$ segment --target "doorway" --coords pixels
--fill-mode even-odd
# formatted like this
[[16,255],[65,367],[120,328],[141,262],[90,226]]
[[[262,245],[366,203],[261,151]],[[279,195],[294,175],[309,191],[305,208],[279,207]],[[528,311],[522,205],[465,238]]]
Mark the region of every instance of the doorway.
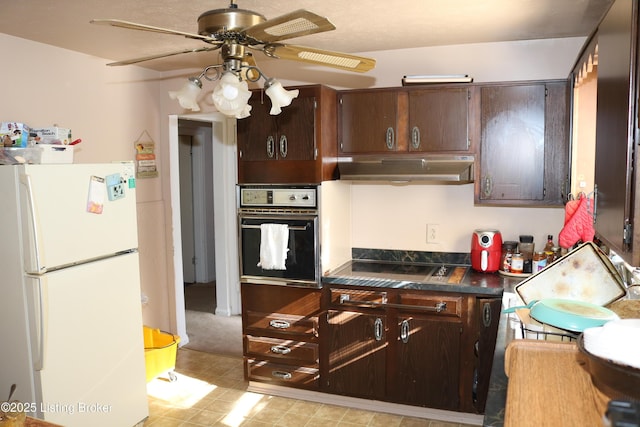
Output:
[[215,199],[213,185],[212,127],[210,123],[178,119],[178,130],[180,185],[180,207],[182,246],[183,279],[185,295],[185,309],[210,313],[215,313],[216,303],[214,207]]
[[180,178],[179,120],[189,120],[211,129],[211,137],[204,146],[211,147],[212,168],[211,178],[215,202],[212,208],[214,212],[213,219],[215,235],[214,241],[216,305],[215,314],[221,316],[239,315],[241,309],[238,267],[236,192],[236,167],[235,120],[227,118],[219,113],[191,114],[187,116],[169,115],[169,170],[171,234],[173,253],[173,282],[170,286],[170,314],[176,333],[181,337],[181,345],[189,344],[189,337],[187,333],[183,271]]

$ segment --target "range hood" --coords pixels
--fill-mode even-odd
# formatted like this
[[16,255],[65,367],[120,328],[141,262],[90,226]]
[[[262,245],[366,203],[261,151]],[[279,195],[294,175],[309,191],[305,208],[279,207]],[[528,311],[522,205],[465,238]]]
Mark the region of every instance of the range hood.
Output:
[[402,182],[417,181],[440,184],[461,184],[472,183],[474,179],[474,156],[466,155],[462,156],[450,155],[429,155],[417,157],[413,156],[409,157],[382,156],[378,157],[348,157],[339,159],[338,166],[341,180],[372,180]]

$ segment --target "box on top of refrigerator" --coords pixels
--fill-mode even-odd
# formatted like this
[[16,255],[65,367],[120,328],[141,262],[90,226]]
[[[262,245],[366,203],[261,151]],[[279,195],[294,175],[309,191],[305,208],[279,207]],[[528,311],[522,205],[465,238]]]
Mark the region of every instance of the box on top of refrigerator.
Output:
[[1,122],[0,127],[0,139],[4,147],[27,147],[29,136],[31,129],[29,126],[23,123],[13,122]]
[[73,163],[74,150],[75,146],[71,145],[47,144],[37,144],[35,147],[41,151],[40,163],[45,164],[68,164]]
[[32,133],[36,133],[36,143],[41,144],[61,144],[66,145],[72,142],[71,139],[71,129],[54,126],[55,127],[37,128],[32,129]]

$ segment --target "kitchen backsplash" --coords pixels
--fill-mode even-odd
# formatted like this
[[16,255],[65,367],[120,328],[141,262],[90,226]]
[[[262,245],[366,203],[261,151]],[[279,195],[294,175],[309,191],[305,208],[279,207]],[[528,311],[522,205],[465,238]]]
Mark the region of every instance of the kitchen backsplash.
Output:
[[352,248],[352,259],[396,262],[426,264],[437,264],[442,263],[449,264],[470,265],[470,253],[437,252],[402,250],[368,249],[369,248]]

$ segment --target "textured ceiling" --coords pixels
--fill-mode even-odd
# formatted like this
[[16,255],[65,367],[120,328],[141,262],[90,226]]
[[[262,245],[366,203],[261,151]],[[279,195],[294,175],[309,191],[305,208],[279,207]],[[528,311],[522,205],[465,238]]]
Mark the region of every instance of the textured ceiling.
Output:
[[[297,9],[306,9],[329,18],[337,30],[290,40],[294,44],[358,54],[366,53],[375,58],[374,51],[473,43],[585,36],[592,33],[614,0],[403,0],[385,1],[359,0],[269,0],[237,0],[238,7],[261,13],[269,19]],[[204,46],[202,42],[175,36],[89,24],[90,20],[96,18],[118,19],[197,34],[197,18],[204,11],[229,7],[228,0],[70,0],[0,0],[2,4],[0,21],[3,33],[116,61]],[[175,70],[209,65],[217,52],[185,54],[137,64],[160,71]],[[262,55],[255,57],[260,62]]]

